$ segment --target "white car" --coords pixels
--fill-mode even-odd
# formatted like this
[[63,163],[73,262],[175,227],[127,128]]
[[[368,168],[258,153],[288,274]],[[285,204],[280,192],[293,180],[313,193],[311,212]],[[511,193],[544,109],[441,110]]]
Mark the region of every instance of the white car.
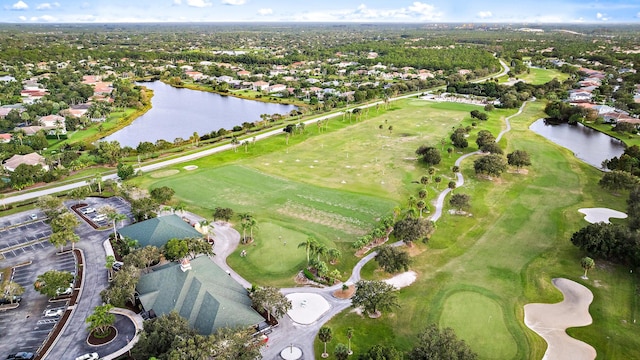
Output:
[[92,220],[95,222],[99,222],[103,221],[107,219],[107,216],[103,214],[102,214],[95,216]]
[[60,317],[64,313],[64,309],[60,308],[56,308],[58,309],[49,309],[44,311],[43,315],[46,317]]
[[56,291],[56,295],[58,296],[69,295],[72,293],[73,289],[73,283],[70,283],[68,288],[58,288]]
[[79,356],[74,359],[76,360],[95,360],[99,359],[99,355],[98,354],[94,352],[95,353],[90,353]]
[[88,214],[95,213],[96,211],[96,209],[92,207],[87,207],[81,210],[82,214]]

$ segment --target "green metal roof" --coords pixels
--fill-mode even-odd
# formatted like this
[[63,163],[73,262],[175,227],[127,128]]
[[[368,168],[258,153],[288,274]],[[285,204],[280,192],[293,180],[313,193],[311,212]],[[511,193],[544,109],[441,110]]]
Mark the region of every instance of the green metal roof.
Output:
[[153,309],[157,315],[167,314],[174,310],[189,321],[190,325],[203,335],[211,334],[221,327],[234,327],[255,325],[265,319],[251,307],[251,301],[246,290],[206,256],[201,256],[191,261],[191,270],[183,272],[178,263],[172,263],[155,269],[150,273],[141,276],[136,287],[142,304],[147,311]]
[[152,245],[159,248],[166,244],[171,239],[176,238],[180,239],[189,238],[200,238],[202,235],[177,215],[174,214],[150,219],[130,225],[119,230],[120,235],[136,240],[141,247]]

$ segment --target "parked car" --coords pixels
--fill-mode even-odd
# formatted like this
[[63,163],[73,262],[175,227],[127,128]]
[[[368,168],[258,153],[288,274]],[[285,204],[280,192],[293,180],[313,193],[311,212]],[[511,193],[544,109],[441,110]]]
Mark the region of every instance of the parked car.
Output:
[[69,295],[72,293],[73,289],[73,283],[70,283],[68,288],[58,288],[56,291],[56,295],[59,296],[65,295]]
[[87,214],[95,213],[96,211],[96,209],[92,207],[86,207],[81,210],[81,213],[86,215]]
[[17,353],[9,355],[7,358],[7,359],[16,360],[31,360],[35,358],[35,356],[33,353],[29,352],[17,352]]
[[20,303],[21,301],[21,297],[19,296],[13,296],[13,301],[8,297],[1,297],[0,300],[0,305],[4,305],[14,303]]
[[99,359],[99,355],[98,354],[94,352],[95,353],[90,353],[79,356],[74,359],[76,360],[95,360]]
[[123,262],[117,261],[113,263],[112,267],[113,271],[117,271],[121,270],[122,266],[124,265]]
[[99,222],[103,221],[107,219],[107,216],[103,214],[100,214],[96,216],[92,219],[95,222]]
[[32,220],[37,220],[38,218],[37,214],[33,213],[34,214],[30,214],[31,221]]
[[60,308],[55,308],[57,309],[49,309],[44,311],[43,315],[46,317],[60,317],[64,313],[64,309]]

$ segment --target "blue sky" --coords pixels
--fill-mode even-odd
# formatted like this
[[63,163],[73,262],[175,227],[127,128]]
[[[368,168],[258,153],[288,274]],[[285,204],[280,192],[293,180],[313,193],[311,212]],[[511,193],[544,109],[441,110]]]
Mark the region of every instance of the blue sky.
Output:
[[0,22],[21,23],[122,22],[222,22],[226,21],[267,22],[467,22],[482,23],[603,23],[640,22],[640,0],[426,0],[422,1],[406,0],[213,0],[59,0],[55,1],[37,0],[0,0]]

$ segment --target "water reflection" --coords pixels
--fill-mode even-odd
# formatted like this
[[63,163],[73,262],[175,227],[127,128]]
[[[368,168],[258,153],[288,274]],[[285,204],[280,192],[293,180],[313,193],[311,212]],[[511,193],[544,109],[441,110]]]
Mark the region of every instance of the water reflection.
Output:
[[559,124],[549,124],[543,119],[539,119],[529,127],[533,131],[558,144],[574,152],[575,156],[593,166],[600,169],[603,161],[621,155],[625,148],[623,142],[619,140],[580,124],[574,125],[570,125],[565,123]]
[[245,122],[251,122],[260,121],[260,114],[287,114],[298,107],[287,105],[259,102],[195,90],[174,88],[159,81],[142,84],[153,90],[152,107],[149,111],[137,119],[130,125],[105,138],[109,141],[116,140],[123,146],[136,147],[141,141],[148,141],[154,143],[158,140],[162,139],[172,142],[177,138],[188,139],[195,132],[202,135],[221,129],[230,129]]

